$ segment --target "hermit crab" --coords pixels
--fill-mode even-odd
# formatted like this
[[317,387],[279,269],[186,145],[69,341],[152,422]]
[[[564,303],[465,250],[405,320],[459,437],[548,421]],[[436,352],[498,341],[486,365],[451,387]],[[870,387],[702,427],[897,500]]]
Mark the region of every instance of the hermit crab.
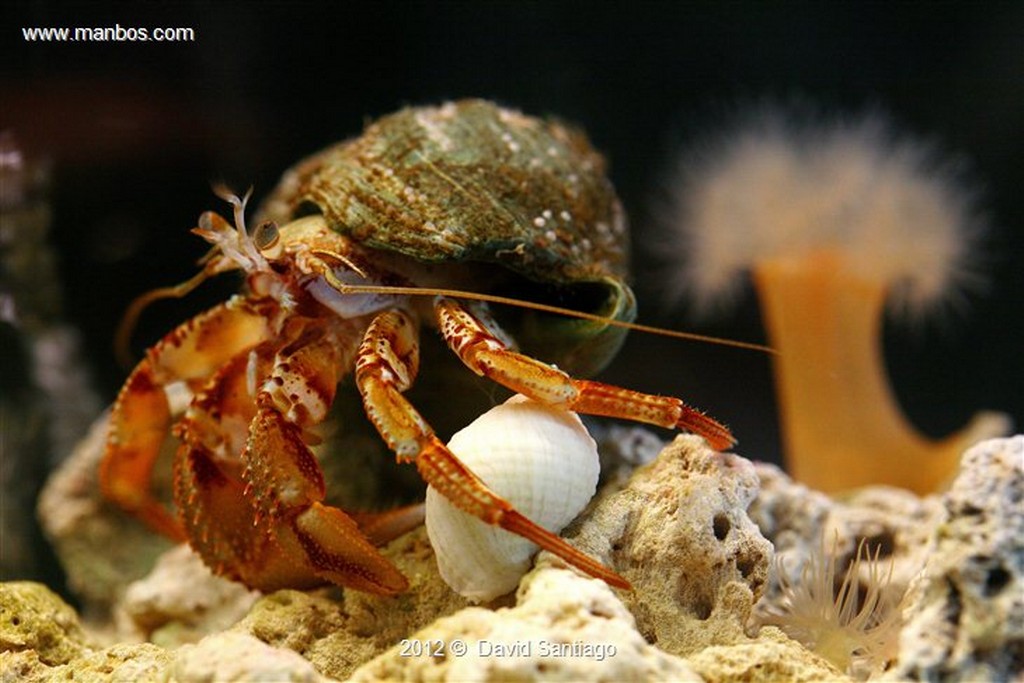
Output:
[[[262,591],[333,583],[387,596],[405,590],[408,581],[375,548],[416,522],[402,513],[353,516],[325,503],[325,477],[309,446],[334,399],[339,383],[351,373],[369,418],[400,462],[413,462],[424,480],[459,509],[538,544],[583,571],[621,588],[628,582],[521,514],[455,457],[404,395],[419,372],[419,328],[436,327],[448,347],[471,370],[533,400],[581,413],[618,417],[697,432],[720,450],[734,443],[728,429],[675,398],[651,395],[570,376],[597,372],[616,352],[635,313],[634,297],[625,282],[627,234],[621,206],[604,172],[604,161],[579,131],[482,101],[468,100],[431,107],[408,108],[369,125],[360,137],[328,148],[290,169],[265,203],[254,230],[245,228],[246,199],[220,192],[233,205],[234,225],[212,212],[203,213],[195,232],[213,245],[199,274],[187,283],[141,296],[127,318],[156,297],[184,295],[209,276],[240,269],[246,278],[243,292],[182,324],[150,348],[128,377],[113,407],[100,481],[104,495],[162,534],[189,542],[214,571]],[[150,476],[168,429],[179,441],[173,464],[175,516],[151,492]],[[531,299],[511,335],[491,312],[513,295]],[[167,396],[185,394],[188,408],[175,415]]]

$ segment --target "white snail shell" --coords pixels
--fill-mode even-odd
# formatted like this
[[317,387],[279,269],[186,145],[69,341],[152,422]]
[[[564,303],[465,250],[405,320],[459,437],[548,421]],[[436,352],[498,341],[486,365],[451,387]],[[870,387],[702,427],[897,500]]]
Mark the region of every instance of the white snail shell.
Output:
[[[599,474],[599,462],[596,444],[575,413],[551,407],[518,395],[484,414],[453,436],[448,445],[452,452],[493,490],[511,503],[529,519],[553,533],[558,533],[581,512],[595,493]],[[426,529],[436,555],[441,576],[454,591],[474,601],[487,601],[513,590],[529,568],[531,559],[538,549],[535,544],[498,527],[489,525],[455,507],[430,486],[426,496]]]

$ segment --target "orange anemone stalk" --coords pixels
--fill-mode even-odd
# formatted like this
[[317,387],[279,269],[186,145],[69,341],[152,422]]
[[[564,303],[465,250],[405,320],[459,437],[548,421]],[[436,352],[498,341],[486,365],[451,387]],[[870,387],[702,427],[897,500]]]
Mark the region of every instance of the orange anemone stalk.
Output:
[[981,412],[958,432],[937,441],[918,432],[904,417],[888,383],[880,343],[885,310],[914,319],[944,303],[956,303],[964,288],[979,281],[976,244],[980,228],[969,195],[947,168],[937,165],[929,149],[919,143],[895,141],[878,118],[796,125],[775,110],[760,112],[751,125],[724,139],[703,161],[686,167],[674,220],[681,233],[689,262],[679,281],[705,308],[735,294],[742,271],[750,271],[759,297],[769,338],[778,353],[773,359],[786,465],[793,477],[819,490],[833,492],[871,484],[889,484],[921,493],[935,491],[955,472],[961,453],[976,441],[1007,433],[1011,424],[1002,413]]

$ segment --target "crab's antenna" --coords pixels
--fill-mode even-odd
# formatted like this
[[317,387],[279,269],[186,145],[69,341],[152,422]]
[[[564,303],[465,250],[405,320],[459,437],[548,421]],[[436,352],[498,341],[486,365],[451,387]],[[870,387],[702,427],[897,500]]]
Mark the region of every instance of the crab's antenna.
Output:
[[182,298],[194,290],[212,274],[204,269],[188,280],[177,285],[153,289],[135,298],[127,309],[118,326],[115,336],[115,356],[119,363],[126,368],[130,368],[133,363],[130,348],[131,337],[137,325],[138,319],[145,308],[155,301],[162,299],[175,298]]
[[[524,308],[596,322],[616,327],[673,338],[738,348],[772,354],[777,353],[774,349],[766,345],[727,339],[706,335],[684,332],[618,320],[595,314],[541,303],[522,300],[498,295],[452,289],[368,284],[362,285],[344,283],[337,279],[328,267],[320,272],[330,285],[340,293],[345,294],[365,293],[422,296],[442,296],[480,301]],[[333,258],[339,256],[332,252],[315,250],[316,254]]]

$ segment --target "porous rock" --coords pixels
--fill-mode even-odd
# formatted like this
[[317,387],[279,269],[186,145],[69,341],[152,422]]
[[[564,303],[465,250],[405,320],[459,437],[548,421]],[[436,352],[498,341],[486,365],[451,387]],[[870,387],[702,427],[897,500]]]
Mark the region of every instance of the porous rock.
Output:
[[784,680],[788,683],[823,682],[837,683],[851,680],[828,662],[802,646],[774,627],[766,627],[761,630],[756,641],[726,645],[710,646],[688,657],[687,661],[705,680],[717,683],[771,683]]
[[171,654],[163,648],[148,642],[130,645],[122,644],[99,650],[89,650],[65,664],[54,667],[45,666],[34,649],[20,652],[0,652],[0,680],[21,683],[50,683],[54,681],[75,681],[79,683],[168,683],[167,670],[171,663]]
[[449,615],[466,606],[468,602],[450,590],[440,577],[424,528],[419,528],[388,544],[382,551],[410,581],[409,591],[387,598],[344,588],[339,601],[337,588],[310,592],[279,591],[259,599],[250,612],[234,629],[250,633],[266,643],[294,650],[311,661],[322,674],[344,680],[355,668],[388,649],[401,639],[441,617]]
[[87,647],[86,638],[74,609],[44,585],[33,582],[0,582],[0,652],[13,652],[34,651],[41,663],[48,666],[63,664],[84,652]]
[[962,681],[987,680],[1021,680],[1024,676],[1024,435],[985,441],[967,451],[962,458],[959,474],[942,500],[943,514],[927,545],[927,561],[919,579],[912,584],[905,612],[907,621],[901,634],[897,666],[888,674],[895,679]]
[[51,668],[41,662],[37,653],[33,650],[16,651],[12,650],[1,650],[0,655],[0,672],[3,672],[3,678],[0,678],[5,683],[9,681],[17,681],[21,683],[39,683],[48,679]]
[[149,575],[129,585],[115,615],[122,631],[167,647],[194,642],[208,634],[224,630],[244,617],[259,596],[258,592],[249,590],[241,584],[214,575],[188,545],[182,544],[168,551],[160,557]]
[[[630,581],[634,589],[621,595],[643,636],[666,652],[687,656],[708,646],[744,642],[748,639],[745,624],[767,581],[772,548],[745,512],[757,493],[759,482],[751,462],[737,455],[712,451],[702,439],[694,436],[680,436],[667,446],[654,462],[637,470],[624,489],[597,498],[585,520],[565,533],[577,546],[613,568]],[[544,552],[540,563],[561,563]]]
[[164,649],[148,643],[136,644],[118,644],[102,650],[87,651],[64,664],[56,666],[47,666],[40,661],[36,652],[31,650],[20,652],[0,652],[0,672],[5,675],[0,680],[22,683],[50,683],[56,681],[74,681],[78,683],[135,683],[141,681],[167,681],[167,669],[171,661],[171,655]]
[[[246,633],[274,647],[289,649],[309,659],[313,659],[313,655],[325,640],[336,634],[341,635],[338,649],[344,655],[356,660],[350,668],[372,656],[373,652],[365,653],[366,645],[355,638],[349,638],[346,626],[348,620],[341,601],[334,596],[329,596],[327,590],[306,591],[280,590],[257,599],[247,616],[231,630]],[[334,672],[325,672],[337,676],[337,672],[344,671],[344,665],[335,665]]]
[[[761,482],[761,492],[749,508],[750,517],[774,546],[777,558],[785,569],[791,583],[799,581],[803,568],[811,558],[820,557],[824,550],[837,565],[837,572],[841,577],[855,557],[859,543],[863,540],[872,556],[877,551],[884,564],[882,573],[888,576],[891,563],[891,576],[886,585],[885,600],[898,603],[913,578],[920,572],[927,554],[927,541],[942,511],[938,496],[920,497],[906,490],[888,486],[870,486],[851,491],[841,497],[831,498],[795,481],[773,464],[758,463],[754,465]],[[764,598],[758,606],[759,612],[781,596],[779,578],[773,570]],[[871,567],[862,562],[860,579],[866,582]]]
[[170,659],[166,650],[151,644],[117,645],[104,649],[92,649],[74,610],[45,586],[31,582],[8,582],[0,585],[0,680],[28,683],[69,680],[90,682],[162,680],[162,673]]
[[[566,570],[548,567],[536,569],[525,578],[517,593],[517,606],[493,610],[471,606],[416,633],[354,672],[352,681],[426,680],[441,681],[571,680],[613,681],[632,680],[702,681],[683,660],[649,645],[636,629],[631,614],[605,583]],[[442,656],[434,656],[439,645],[443,648]]]
[[166,650],[150,643],[120,644],[100,650],[87,652],[64,665],[51,669],[41,681],[74,681],[78,683],[135,683],[141,681],[167,681],[167,670],[173,656]]

